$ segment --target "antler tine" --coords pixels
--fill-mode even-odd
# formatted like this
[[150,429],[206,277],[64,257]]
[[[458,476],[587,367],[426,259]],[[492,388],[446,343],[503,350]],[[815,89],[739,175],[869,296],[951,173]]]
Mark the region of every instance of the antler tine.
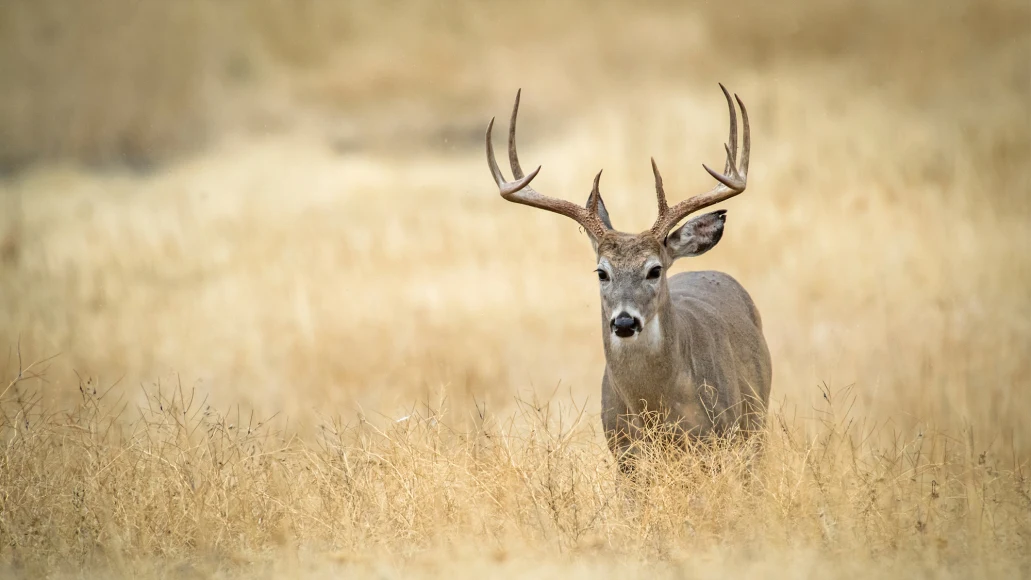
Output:
[[516,147],[516,128],[518,112],[521,96],[521,87],[517,92],[510,120],[508,139],[508,149],[510,165],[514,178],[519,179],[523,177],[523,173],[518,158]]
[[[660,175],[653,159],[653,170],[656,180],[656,187],[659,205],[659,214],[651,231],[658,237],[664,239],[670,230],[686,216],[704,208],[721,202],[743,192],[746,187],[750,148],[750,128],[746,109],[737,94],[733,99],[724,86],[720,84],[730,111],[730,124],[729,143],[725,144],[726,158],[724,174],[718,173],[703,163],[703,168],[716,179],[719,183],[708,192],[694,196],[677,204],[671,208],[667,206]],[[737,120],[734,99],[741,108],[743,127],[743,136],[740,163],[737,158]]]
[[655,187],[656,191],[659,215],[661,216],[668,212],[668,205],[663,186],[662,178],[654,158],[652,156],[651,163],[655,181]]
[[592,190],[589,196],[587,209],[589,210],[590,214],[600,216],[599,209],[601,198],[600,189],[599,191],[600,180],[603,170],[599,170],[594,179]]
[[724,174],[728,173],[735,167],[737,147],[737,115],[730,94],[722,83],[718,83],[727,101],[729,111],[730,125],[728,141],[725,145],[728,155],[725,165]]
[[600,172],[595,179],[589,207],[585,208],[568,201],[545,196],[528,186],[541,170],[541,165],[529,174],[524,176],[518,160],[516,149],[516,123],[521,93],[521,89],[517,94],[512,114],[509,132],[509,158],[515,181],[507,181],[498,166],[492,143],[493,117],[488,125],[485,140],[489,168],[503,198],[509,201],[548,211],[569,217],[578,223],[596,239],[601,237],[607,230],[598,213],[600,195],[598,191]]
[[541,168],[541,165],[529,175],[515,181],[511,182],[506,181],[497,163],[496,158],[492,144],[492,130],[495,118],[492,118],[488,126],[486,133],[486,144],[488,163],[493,177],[500,190],[501,195],[507,199],[512,194],[527,187],[530,182],[537,175]]
[[734,96],[741,111],[743,126],[743,140],[740,164],[740,174],[743,180],[746,179],[749,165],[750,141],[750,131],[747,110],[744,104],[736,94]]

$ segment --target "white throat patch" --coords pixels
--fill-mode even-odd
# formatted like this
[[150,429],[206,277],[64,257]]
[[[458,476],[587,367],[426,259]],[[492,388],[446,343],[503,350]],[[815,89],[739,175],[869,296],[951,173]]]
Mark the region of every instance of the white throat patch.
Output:
[[662,331],[660,318],[657,313],[651,320],[646,323],[640,334],[645,344],[651,350],[655,350],[660,347],[662,339]]

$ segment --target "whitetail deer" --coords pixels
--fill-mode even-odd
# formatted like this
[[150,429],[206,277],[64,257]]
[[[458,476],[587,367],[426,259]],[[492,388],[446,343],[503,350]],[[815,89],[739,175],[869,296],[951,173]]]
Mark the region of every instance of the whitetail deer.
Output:
[[670,232],[684,217],[744,192],[749,161],[750,135],[747,111],[737,96],[743,123],[742,149],[737,159],[737,114],[729,93],[721,86],[730,110],[730,130],[725,169],[722,174],[702,165],[719,183],[711,190],[668,207],[658,167],[652,159],[659,214],[651,229],[635,235],[614,230],[599,190],[600,171],[596,177],[585,208],[565,200],[546,197],[529,186],[541,167],[524,176],[517,157],[515,136],[520,93],[516,95],[509,131],[509,160],[515,181],[506,181],[498,166],[491,141],[493,118],[485,132],[488,165],[504,199],[570,217],[587,231],[596,252],[602,311],[602,328],[606,365],[602,385],[602,419],[610,448],[624,470],[638,451],[638,445],[651,412],[658,412],[659,422],[680,442],[741,433],[747,435],[762,429],[771,386],[771,361],[758,311],[746,290],[730,275],[713,271],[681,273],[667,278],[666,272],[677,258],[702,255],[721,240],[727,213],[722,209],[693,218],[675,231]]

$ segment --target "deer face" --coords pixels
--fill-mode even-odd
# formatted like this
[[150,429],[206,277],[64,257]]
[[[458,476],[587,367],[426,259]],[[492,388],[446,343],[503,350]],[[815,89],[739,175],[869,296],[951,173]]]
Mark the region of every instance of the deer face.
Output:
[[662,246],[654,237],[647,234],[635,235],[614,232],[602,238],[597,247],[597,273],[600,289],[603,320],[608,320],[608,331],[617,339],[634,339],[649,323],[653,322],[658,310],[658,299],[665,287],[665,268],[668,261]]
[[[607,330],[613,340],[634,340],[645,330],[657,329],[662,323],[657,317],[665,302],[669,300],[666,271],[677,258],[700,255],[715,246],[721,238],[725,221],[725,211],[717,211],[694,218],[661,241],[650,231],[635,235],[609,230],[599,239],[594,241],[597,258],[597,275],[599,280],[603,320],[607,321]],[[602,201],[598,210],[607,227],[612,228]]]

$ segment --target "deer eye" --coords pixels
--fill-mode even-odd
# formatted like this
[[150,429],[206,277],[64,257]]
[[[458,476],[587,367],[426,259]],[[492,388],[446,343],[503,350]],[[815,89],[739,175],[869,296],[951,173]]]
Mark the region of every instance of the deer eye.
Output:
[[647,279],[654,280],[660,277],[662,271],[662,267],[657,265],[653,267],[648,271],[647,275]]
[[605,270],[599,268],[599,269],[595,271],[597,272],[599,280],[603,282],[609,280],[609,276]]

